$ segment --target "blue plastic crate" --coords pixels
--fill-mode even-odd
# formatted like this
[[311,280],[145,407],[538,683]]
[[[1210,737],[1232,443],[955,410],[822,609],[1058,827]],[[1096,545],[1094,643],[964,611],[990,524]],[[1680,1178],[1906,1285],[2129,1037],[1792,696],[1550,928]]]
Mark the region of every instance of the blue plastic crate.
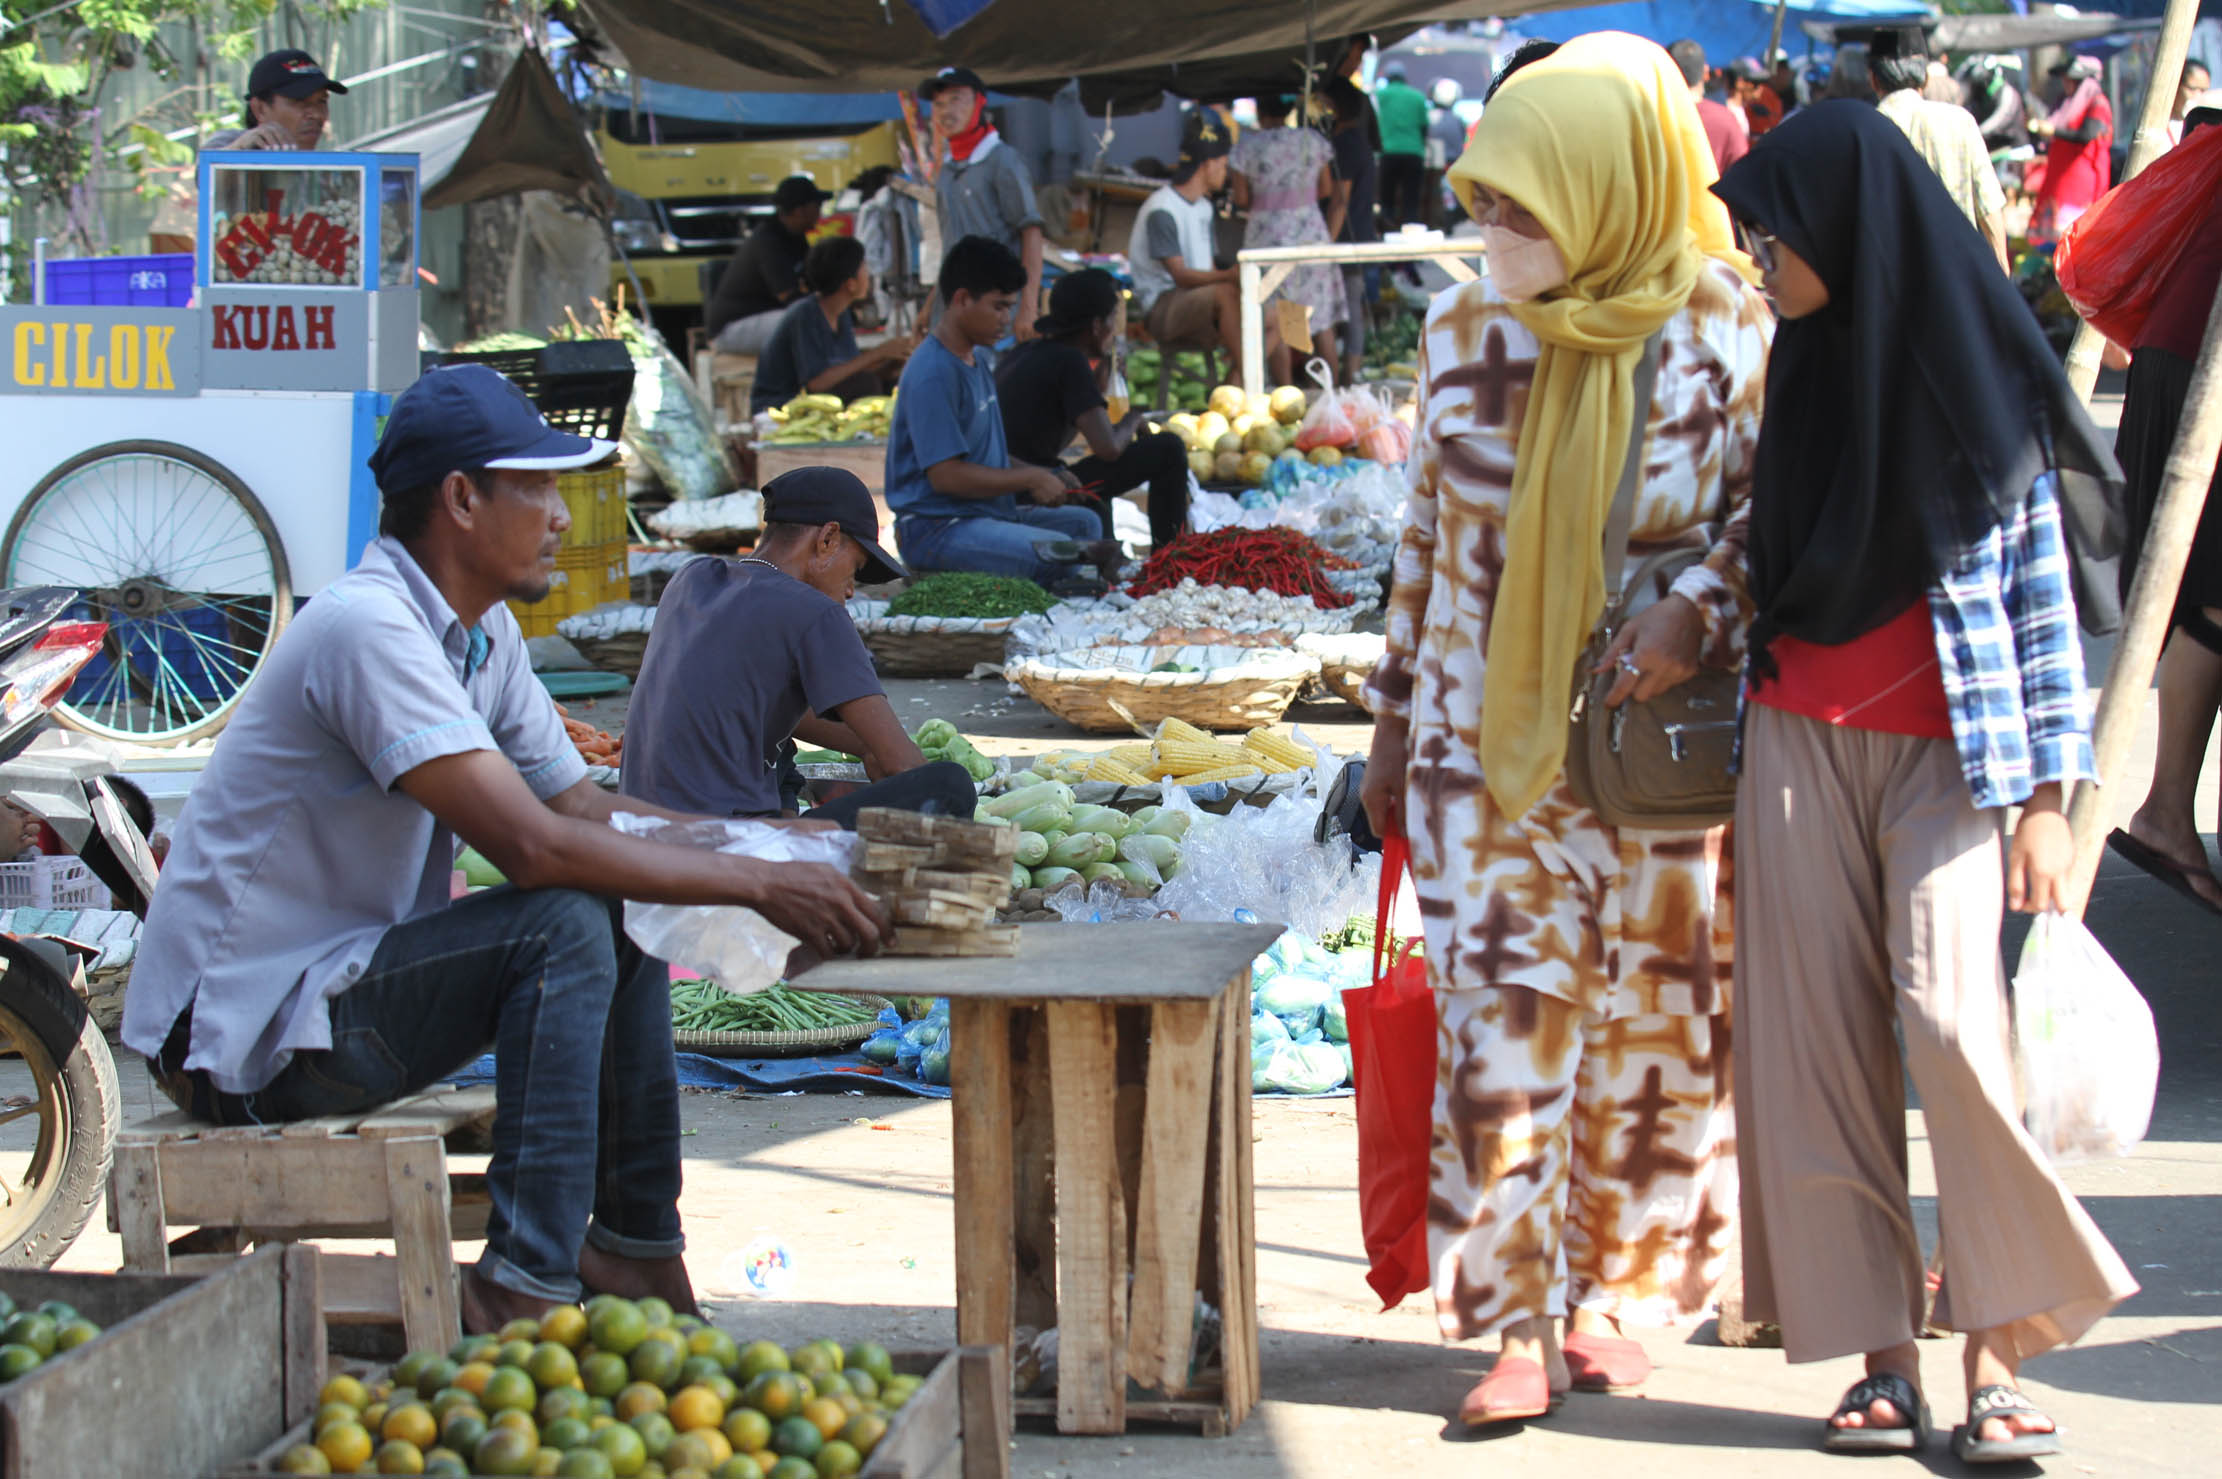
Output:
[[45,265],[45,303],[60,306],[188,306],[194,288],[194,259],[190,253],[50,260]]

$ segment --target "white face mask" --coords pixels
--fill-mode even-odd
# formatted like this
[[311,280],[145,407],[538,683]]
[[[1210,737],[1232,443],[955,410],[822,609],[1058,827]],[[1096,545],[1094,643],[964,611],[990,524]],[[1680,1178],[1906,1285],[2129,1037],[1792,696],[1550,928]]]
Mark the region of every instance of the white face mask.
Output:
[[1570,269],[1555,243],[1547,237],[1528,237],[1498,225],[1481,225],[1487,272],[1504,298],[1514,302],[1529,301],[1568,282]]

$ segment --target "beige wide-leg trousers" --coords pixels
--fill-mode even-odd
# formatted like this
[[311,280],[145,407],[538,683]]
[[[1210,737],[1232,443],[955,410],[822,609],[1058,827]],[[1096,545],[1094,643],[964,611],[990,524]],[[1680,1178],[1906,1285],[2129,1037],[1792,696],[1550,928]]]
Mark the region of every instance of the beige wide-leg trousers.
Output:
[[2003,909],[2002,812],[1975,810],[1952,742],[1839,728],[1756,704],[1749,706],[1735,827],[1735,1051],[1747,1317],[1780,1324],[1793,1363],[1880,1350],[1916,1338],[1924,1307],[1924,1263],[1909,1208],[1904,1083],[1909,1071],[1923,1108],[1936,1173],[1944,1265],[1935,1321],[1961,1332],[2005,1326],[2023,1358],[2076,1339],[2137,1287],[2124,1264],[2023,1131],[2015,1105],[1999,936]]

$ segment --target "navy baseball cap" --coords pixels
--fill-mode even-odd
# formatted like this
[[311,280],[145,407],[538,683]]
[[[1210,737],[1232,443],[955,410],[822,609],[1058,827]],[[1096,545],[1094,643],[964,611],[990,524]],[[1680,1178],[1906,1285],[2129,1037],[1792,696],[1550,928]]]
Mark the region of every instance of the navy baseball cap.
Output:
[[284,49],[267,54],[258,59],[251,71],[247,89],[247,96],[257,98],[280,95],[295,99],[307,98],[321,91],[343,96],[349,91],[347,87],[327,76],[319,63],[304,50]]
[[833,522],[865,549],[868,558],[858,577],[867,585],[909,578],[911,572],[878,544],[877,512],[869,490],[855,474],[841,467],[818,466],[795,469],[771,480],[762,490],[765,522],[817,526]]
[[514,383],[484,364],[439,367],[424,374],[393,404],[383,436],[368,463],[382,492],[399,492],[440,482],[451,471],[480,468],[523,470],[570,470],[601,462],[618,450],[616,444],[555,429]]

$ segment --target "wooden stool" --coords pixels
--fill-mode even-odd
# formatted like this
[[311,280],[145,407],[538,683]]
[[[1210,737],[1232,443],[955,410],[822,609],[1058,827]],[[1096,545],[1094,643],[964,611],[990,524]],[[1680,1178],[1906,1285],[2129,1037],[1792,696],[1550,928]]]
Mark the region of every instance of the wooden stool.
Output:
[[[218,1127],[174,1111],[130,1127],[117,1136],[109,1188],[110,1226],[121,1235],[124,1270],[145,1273],[188,1272],[229,1263],[250,1244],[318,1239],[392,1239],[396,1256],[326,1253],[320,1264],[325,1318],[336,1323],[401,1323],[409,1348],[447,1350],[460,1339],[459,1296],[452,1242],[484,1238],[489,1204],[482,1173],[450,1170],[448,1141],[483,1133],[495,1111],[494,1088],[435,1088],[367,1113],[267,1126]],[[167,1230],[178,1225],[197,1229],[172,1240]]]
[[[1278,925],[1150,923],[1021,926],[1018,954],[1004,958],[846,960],[819,967],[791,983],[801,989],[950,996],[958,1342],[1013,1348],[1015,1326],[1058,1329],[1056,1397],[1016,1399],[1017,1415],[1053,1416],[1064,1433],[1121,1433],[1130,1417],[1194,1424],[1207,1436],[1221,1436],[1243,1422],[1259,1396],[1250,1102],[1249,965],[1282,932]],[[1218,1371],[1191,1371],[1195,1306],[1199,1294],[1221,1318]],[[1129,1401],[1128,1379],[1160,1397]]]

